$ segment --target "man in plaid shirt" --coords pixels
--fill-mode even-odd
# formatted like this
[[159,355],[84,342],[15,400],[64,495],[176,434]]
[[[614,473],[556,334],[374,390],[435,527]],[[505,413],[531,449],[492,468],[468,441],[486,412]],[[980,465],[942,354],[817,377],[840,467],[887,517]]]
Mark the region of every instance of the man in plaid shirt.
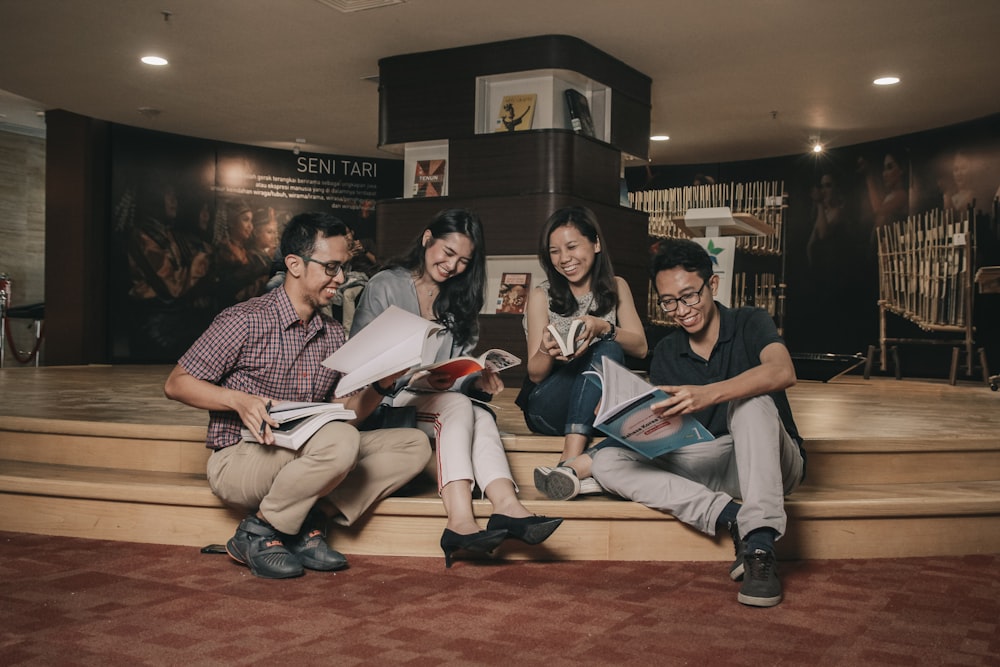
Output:
[[[341,374],[320,364],[347,340],[342,325],[322,313],[343,282],[350,257],[345,224],[328,213],[303,213],[290,220],[282,236],[280,248],[287,274],[283,286],[224,310],[181,358],[165,383],[167,398],[210,411],[207,446],[213,450],[206,473],[213,492],[226,503],[249,512],[227,544],[227,552],[261,578],[299,577],[305,569],[336,570],[348,566],[345,558],[326,544],[326,526],[331,515],[337,524],[351,525],[375,502],[392,494],[422,470],[432,454],[427,437],[417,429],[388,429],[360,432],[354,427],[373,411],[398,376],[390,376],[349,396],[343,403],[357,414],[355,422],[328,422],[297,451],[275,447],[271,428],[279,425],[268,414],[269,404],[279,401],[331,401]],[[241,438],[241,427],[262,435],[262,443]]]

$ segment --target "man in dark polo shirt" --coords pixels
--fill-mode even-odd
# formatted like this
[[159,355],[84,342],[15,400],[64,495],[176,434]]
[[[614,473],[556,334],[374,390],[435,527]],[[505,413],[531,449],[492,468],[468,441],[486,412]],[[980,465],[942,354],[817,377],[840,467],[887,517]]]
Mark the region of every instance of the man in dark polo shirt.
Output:
[[664,337],[653,351],[649,379],[672,396],[653,407],[665,417],[692,414],[712,432],[716,440],[686,446],[652,460],[625,448],[605,446],[593,455],[593,477],[608,491],[670,514],[708,535],[727,529],[733,539],[737,557],[730,569],[730,578],[743,581],[737,599],[743,604],[762,607],[776,606],[782,599],[782,588],[776,572],[774,542],[786,532],[784,497],[798,486],[805,470],[804,453],[784,390],[796,382],[792,360],[768,312],[755,308],[728,308],[714,301],[719,282],[707,252],[694,241],[672,239],[662,242],[650,265],[661,309],[675,320],[680,328]]
[[[212,451],[206,473],[213,492],[228,504],[249,513],[227,544],[228,554],[264,579],[300,576],[307,569],[331,571],[347,567],[347,560],[325,542],[328,518],[341,525],[351,525],[374,503],[396,491],[423,469],[431,454],[428,438],[417,428],[402,428],[360,432],[353,426],[371,413],[400,374],[383,379],[346,397],[343,404],[357,413],[355,422],[332,422],[323,426],[296,451],[275,446],[272,428],[279,426],[267,412],[273,401],[329,402],[342,375],[320,363],[346,342],[344,327],[323,313],[349,270],[348,227],[328,213],[301,213],[289,221],[279,244],[287,276],[282,285],[263,295],[225,309],[179,361],[164,384],[167,397],[210,412],[207,445]],[[245,440],[240,433],[243,427],[260,437]]]

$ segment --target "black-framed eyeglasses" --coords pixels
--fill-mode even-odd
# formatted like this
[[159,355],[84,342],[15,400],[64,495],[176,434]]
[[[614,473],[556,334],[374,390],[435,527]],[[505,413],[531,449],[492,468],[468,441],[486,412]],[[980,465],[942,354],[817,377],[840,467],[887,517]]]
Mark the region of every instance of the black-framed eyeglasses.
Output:
[[668,313],[676,311],[680,302],[686,306],[691,307],[700,303],[701,297],[701,293],[707,284],[704,280],[702,286],[696,291],[682,296],[678,298],[674,298],[668,297],[659,299],[658,303],[660,307],[664,312]]
[[343,271],[345,274],[351,270],[351,266],[350,262],[342,262],[338,261],[322,262],[307,256],[298,255],[300,258],[306,262],[312,262],[322,265],[326,274],[330,277],[335,277]]

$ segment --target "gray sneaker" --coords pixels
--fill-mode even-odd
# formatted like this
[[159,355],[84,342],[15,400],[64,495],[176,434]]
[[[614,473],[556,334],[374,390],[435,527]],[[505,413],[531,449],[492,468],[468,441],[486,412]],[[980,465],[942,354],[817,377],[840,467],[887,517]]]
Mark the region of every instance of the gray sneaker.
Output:
[[334,571],[348,567],[347,559],[339,552],[329,547],[326,541],[328,517],[320,510],[313,508],[309,513],[298,534],[285,540],[285,546],[298,560],[305,568],[322,571]]
[[776,560],[773,552],[762,549],[756,549],[751,553],[744,554],[745,568],[744,579],[738,595],[738,601],[745,605],[760,607],[771,607],[781,603],[783,596],[782,587],[776,571]]
[[744,557],[746,544],[741,538],[739,532],[737,522],[729,522],[728,526],[730,534],[734,547],[735,558],[730,568],[729,573],[730,578],[734,581],[741,581],[744,576],[745,568]]
[[254,575],[259,577],[275,579],[301,576],[304,572],[302,565],[296,557],[289,552],[283,544],[279,534],[270,524],[251,514],[241,522],[234,535],[226,544],[226,550],[233,559],[247,566]]

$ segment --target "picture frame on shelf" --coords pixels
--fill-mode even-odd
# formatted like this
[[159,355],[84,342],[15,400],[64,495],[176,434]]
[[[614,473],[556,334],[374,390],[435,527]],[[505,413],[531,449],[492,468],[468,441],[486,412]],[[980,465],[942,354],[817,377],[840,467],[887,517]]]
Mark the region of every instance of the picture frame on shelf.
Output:
[[417,198],[444,196],[446,181],[446,159],[431,159],[429,160],[419,160],[415,162],[412,196]]
[[502,98],[495,124],[494,132],[506,132],[531,130],[537,102],[537,95],[533,93],[506,95]]
[[531,282],[532,276],[530,272],[503,272],[496,300],[496,313],[517,314],[523,314]]

